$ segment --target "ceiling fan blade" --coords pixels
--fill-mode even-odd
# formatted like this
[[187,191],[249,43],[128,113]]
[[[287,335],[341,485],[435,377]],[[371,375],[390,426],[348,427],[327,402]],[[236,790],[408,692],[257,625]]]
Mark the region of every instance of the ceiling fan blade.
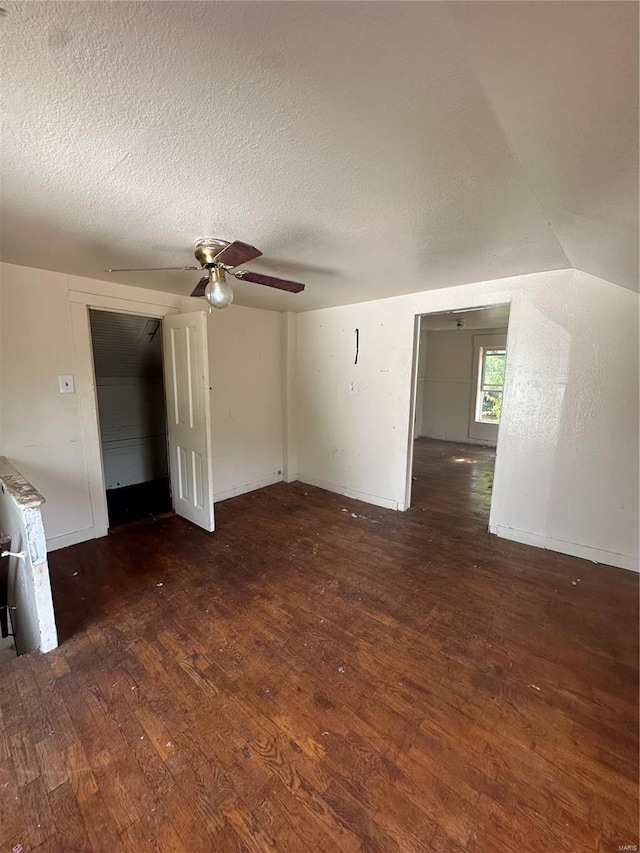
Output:
[[209,277],[203,277],[198,283],[190,295],[192,297],[200,297],[204,296],[205,290],[207,285],[209,281]]
[[190,271],[201,270],[201,267],[191,266],[186,267],[155,268],[118,268],[120,269],[111,268],[103,271],[111,273],[145,271],[166,271],[170,270],[181,271]]
[[305,289],[305,285],[300,283],[248,271],[240,270],[240,271],[231,273],[236,277],[240,279],[286,291],[293,293],[297,293],[301,292]]
[[235,241],[227,246],[215,256],[215,261],[228,267],[233,268],[238,266],[262,255],[262,252],[250,245],[239,241]]

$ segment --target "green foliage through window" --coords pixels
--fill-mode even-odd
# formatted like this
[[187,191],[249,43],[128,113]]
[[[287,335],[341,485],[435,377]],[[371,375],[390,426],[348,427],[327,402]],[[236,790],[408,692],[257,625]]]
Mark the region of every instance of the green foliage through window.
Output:
[[479,382],[476,415],[476,420],[480,422],[498,424],[500,421],[506,361],[506,348],[480,348]]

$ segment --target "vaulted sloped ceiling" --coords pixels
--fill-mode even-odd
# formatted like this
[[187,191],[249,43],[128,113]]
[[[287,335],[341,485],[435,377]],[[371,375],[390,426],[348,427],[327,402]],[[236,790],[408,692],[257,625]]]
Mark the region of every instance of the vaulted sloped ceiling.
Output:
[[236,303],[286,310],[303,310],[506,276],[572,266],[637,290],[638,118],[637,45],[638,5],[632,2],[444,2],[7,3],[0,24],[3,42],[2,259],[8,262],[186,294],[196,285],[197,273],[107,274],[105,267],[191,265],[193,240],[205,236],[246,240],[265,252],[250,268],[307,282],[307,291],[297,297],[238,281]]
[[485,3],[465,2],[450,7],[472,64],[509,143],[522,166],[530,184],[571,266],[633,289],[638,289],[638,3],[599,2]]

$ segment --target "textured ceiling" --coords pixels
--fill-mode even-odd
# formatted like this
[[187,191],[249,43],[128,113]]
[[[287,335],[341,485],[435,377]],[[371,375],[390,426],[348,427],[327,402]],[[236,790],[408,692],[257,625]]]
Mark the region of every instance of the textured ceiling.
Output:
[[2,258],[8,262],[187,294],[198,280],[198,273],[106,274],[105,267],[191,265],[193,240],[203,236],[246,240],[266,254],[250,268],[307,282],[307,292],[296,297],[240,281],[235,287],[237,303],[286,310],[302,310],[523,273],[573,266],[637,289],[637,20],[638,4],[611,2],[390,3],[8,2],[0,22],[3,37]]
[[452,13],[467,47],[469,56],[505,134],[572,267],[638,290],[638,2],[564,2],[470,3],[451,4]]

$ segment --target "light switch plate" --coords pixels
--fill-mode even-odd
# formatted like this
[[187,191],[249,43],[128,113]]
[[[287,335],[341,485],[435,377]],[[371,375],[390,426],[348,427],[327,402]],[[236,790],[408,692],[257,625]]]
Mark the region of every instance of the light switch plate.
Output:
[[74,376],[72,375],[58,375],[59,383],[59,389],[60,393],[75,393]]

